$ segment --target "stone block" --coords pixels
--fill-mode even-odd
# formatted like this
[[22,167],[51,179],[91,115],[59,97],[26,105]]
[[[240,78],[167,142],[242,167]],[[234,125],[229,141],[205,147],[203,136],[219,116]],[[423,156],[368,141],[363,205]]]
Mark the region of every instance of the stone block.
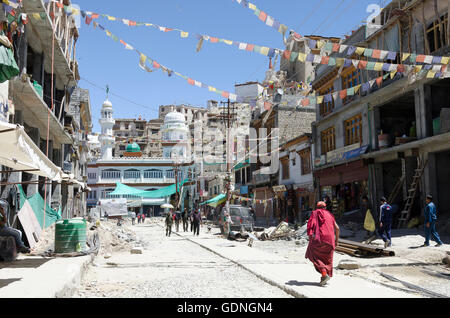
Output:
[[362,266],[357,262],[352,260],[343,260],[339,263],[338,267],[339,269],[348,270],[353,270],[358,269]]
[[131,254],[143,254],[143,249],[140,247],[135,247],[131,250]]

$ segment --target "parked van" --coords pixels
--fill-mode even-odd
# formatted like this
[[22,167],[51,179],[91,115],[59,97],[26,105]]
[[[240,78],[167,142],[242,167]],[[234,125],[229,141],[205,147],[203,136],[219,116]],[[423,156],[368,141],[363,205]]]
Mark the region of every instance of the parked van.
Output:
[[[250,212],[249,208],[238,205],[230,205],[230,214],[232,222],[233,222],[231,226],[231,231],[240,231],[242,227],[247,231],[253,232],[254,224],[254,220]],[[226,213],[226,208],[224,206],[218,216],[217,222],[223,232],[224,216],[225,211]]]

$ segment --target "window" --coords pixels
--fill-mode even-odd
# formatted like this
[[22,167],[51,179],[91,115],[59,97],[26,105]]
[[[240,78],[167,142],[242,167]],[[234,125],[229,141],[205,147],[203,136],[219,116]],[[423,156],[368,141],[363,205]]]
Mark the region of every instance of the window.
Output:
[[88,178],[93,180],[97,178],[97,174],[95,173],[88,173]]
[[362,115],[360,114],[358,115],[353,117],[348,120],[344,122],[345,130],[345,142],[346,146],[351,145],[362,142]]
[[103,171],[102,172],[102,179],[120,179],[121,177],[121,171],[115,170],[105,170]]
[[[334,100],[332,97],[330,102],[325,102],[325,99],[323,102],[320,106],[320,115],[323,116],[324,116],[332,112],[335,106]],[[327,88],[325,88],[319,91],[319,94],[325,96],[323,95],[331,94],[334,90],[334,86],[332,85]]]
[[[436,20],[428,26],[426,33],[430,49],[430,53],[432,53],[447,45],[448,40],[447,37],[448,17],[448,13],[444,14],[446,15],[441,16],[441,28],[440,27],[439,20]],[[440,29],[444,30],[442,36],[443,44],[441,41],[441,34]]]
[[144,172],[144,178],[147,179],[162,179],[163,177],[163,172],[159,170],[148,170]]
[[139,170],[132,169],[130,170],[126,170],[124,173],[124,178],[127,179],[139,179],[141,174]]
[[335,146],[335,128],[333,127],[330,128],[322,132],[322,154],[325,154],[336,149]]
[[282,171],[282,179],[285,180],[290,178],[289,169],[289,158],[287,157],[281,159]]
[[311,173],[312,172],[311,167],[311,149],[309,148],[299,152],[299,156],[301,157],[301,171],[302,175],[307,175]]
[[[343,76],[342,79],[342,89],[348,89],[357,86],[362,83],[361,82],[361,72],[353,67],[350,67],[350,72]],[[352,101],[353,100],[353,96],[347,96],[343,101],[344,105]]]
[[175,174],[173,170],[168,171],[166,173],[166,177],[170,179],[174,179],[175,178]]

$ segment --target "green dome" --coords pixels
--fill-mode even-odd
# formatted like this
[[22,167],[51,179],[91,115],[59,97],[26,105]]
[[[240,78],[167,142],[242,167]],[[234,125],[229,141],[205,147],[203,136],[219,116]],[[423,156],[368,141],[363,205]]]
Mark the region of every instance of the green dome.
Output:
[[131,153],[137,153],[141,152],[141,149],[137,143],[132,143],[134,144],[129,144],[126,149],[126,152]]

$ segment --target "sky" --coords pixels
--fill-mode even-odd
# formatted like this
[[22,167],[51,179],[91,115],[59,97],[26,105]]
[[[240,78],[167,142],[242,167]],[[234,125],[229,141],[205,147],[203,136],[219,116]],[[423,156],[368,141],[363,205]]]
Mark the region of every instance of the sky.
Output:
[[[251,81],[263,81],[269,65],[269,58],[258,53],[249,52],[221,43],[204,42],[202,50],[196,53],[197,41],[194,34],[202,34],[284,50],[282,35],[258,19],[252,11],[231,0],[129,0],[125,1],[97,0],[73,0],[73,4],[86,11],[183,30],[191,33],[188,38],[181,38],[179,32],[163,32],[151,27],[132,27],[124,25],[121,21],[111,21],[101,16],[95,20],[118,37],[149,57],[172,70],[216,88],[234,93],[234,85]],[[189,85],[185,80],[176,76],[169,77],[160,70],[150,73],[139,68],[139,58],[136,52],[125,49],[123,45],[106,36],[105,32],[87,25],[82,20],[77,45],[77,57],[81,79],[78,85],[90,91],[94,132],[100,132],[98,121],[102,104],[106,97],[106,84],[110,89],[109,99],[113,105],[115,118],[137,118],[141,116],[147,120],[158,118],[159,105],[182,104],[205,107],[208,100],[225,100],[222,96],[205,89]],[[374,12],[367,12],[371,4],[382,5],[380,0],[251,0],[258,8],[302,35],[316,35],[342,37],[349,34],[365,21]]]

